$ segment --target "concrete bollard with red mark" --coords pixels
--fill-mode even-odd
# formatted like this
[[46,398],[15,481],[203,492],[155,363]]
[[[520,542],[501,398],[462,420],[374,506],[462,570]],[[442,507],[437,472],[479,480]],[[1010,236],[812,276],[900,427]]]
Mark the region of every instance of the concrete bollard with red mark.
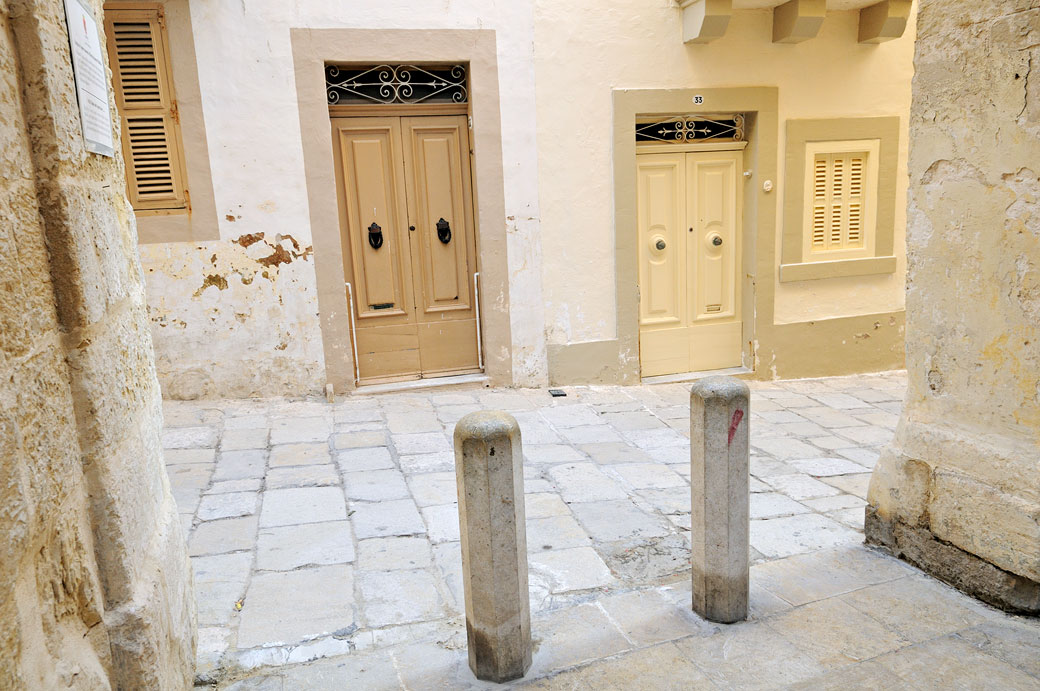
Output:
[[697,380],[692,386],[690,400],[691,432],[691,515],[692,609],[706,619],[721,623],[733,623],[747,618],[749,590],[749,390],[745,383],[732,377],[715,376]]

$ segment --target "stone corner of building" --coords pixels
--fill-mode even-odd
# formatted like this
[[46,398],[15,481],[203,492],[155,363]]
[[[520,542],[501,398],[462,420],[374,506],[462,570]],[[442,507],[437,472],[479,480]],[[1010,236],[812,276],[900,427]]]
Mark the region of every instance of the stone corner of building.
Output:
[[197,639],[197,617],[193,573],[177,514],[171,504],[162,519],[163,524],[157,529],[156,549],[147,559],[147,566],[135,587],[133,597],[106,613],[105,617],[110,633],[112,652],[119,683],[128,688],[190,688],[194,682]]
[[1040,582],[1003,570],[979,557],[937,538],[928,527],[911,525],[894,516],[884,517],[873,504],[865,508],[865,532],[867,544],[877,546],[933,576],[988,604],[1008,612],[1033,615],[1040,614]]

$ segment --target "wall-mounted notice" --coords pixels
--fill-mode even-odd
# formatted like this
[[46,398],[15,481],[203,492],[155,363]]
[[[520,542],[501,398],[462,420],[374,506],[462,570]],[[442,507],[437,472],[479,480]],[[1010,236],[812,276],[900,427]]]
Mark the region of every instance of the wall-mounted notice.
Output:
[[108,85],[97,23],[91,9],[80,0],[64,0],[80,115],[82,134],[88,151],[111,157],[114,153],[108,95]]

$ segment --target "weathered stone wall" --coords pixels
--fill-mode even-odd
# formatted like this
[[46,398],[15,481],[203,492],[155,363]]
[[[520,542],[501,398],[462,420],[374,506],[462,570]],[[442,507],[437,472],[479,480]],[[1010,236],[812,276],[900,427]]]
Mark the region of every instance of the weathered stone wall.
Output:
[[[134,225],[126,202],[122,161],[90,154],[83,147],[62,0],[0,0],[0,281],[0,560],[0,688],[185,688],[191,685],[195,640],[194,599],[182,531],[163,466],[160,441],[161,405],[154,367]],[[100,1],[90,3],[100,19]]]
[[926,569],[984,599],[1007,608],[1040,612],[1040,0],[920,0],[911,125],[907,316],[907,365],[910,387],[895,442],[884,452],[872,479],[867,512],[867,539],[886,545]]

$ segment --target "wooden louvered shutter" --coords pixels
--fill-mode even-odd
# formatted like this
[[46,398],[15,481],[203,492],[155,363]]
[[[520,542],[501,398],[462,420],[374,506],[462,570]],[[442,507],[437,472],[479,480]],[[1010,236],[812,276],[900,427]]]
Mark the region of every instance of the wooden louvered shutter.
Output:
[[847,152],[831,154],[817,154],[814,159],[811,234],[811,246],[814,251],[827,250],[858,249],[864,247],[864,233],[866,152]]
[[156,3],[110,3],[105,6],[105,26],[117,105],[122,121],[122,145],[126,169],[128,194],[134,210],[188,210],[187,186],[172,77],[170,67],[164,18],[161,6]]

